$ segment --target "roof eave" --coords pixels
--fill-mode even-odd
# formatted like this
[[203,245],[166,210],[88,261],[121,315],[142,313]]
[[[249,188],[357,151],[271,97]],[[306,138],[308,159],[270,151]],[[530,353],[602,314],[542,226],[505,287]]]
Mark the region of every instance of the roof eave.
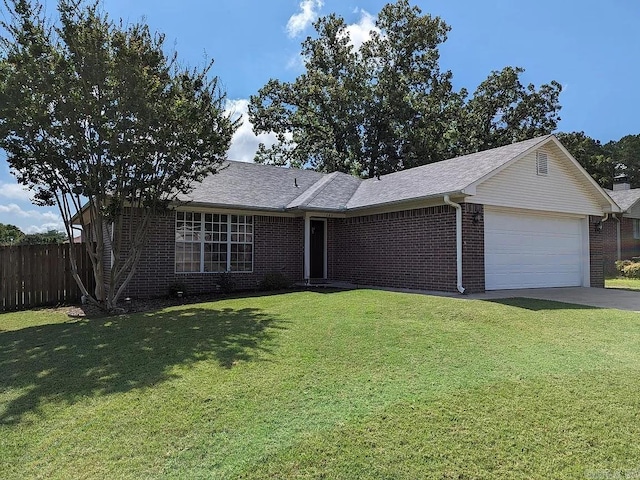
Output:
[[358,211],[377,208],[381,208],[417,202],[442,198],[447,195],[451,197],[465,197],[472,194],[466,193],[463,188],[462,190],[458,190],[434,194],[415,197],[387,202],[376,203],[363,206],[351,207],[347,207],[345,211],[350,212]]
[[171,208],[178,208],[187,206],[191,207],[219,209],[236,210],[261,211],[279,213],[285,213],[289,211],[284,205],[280,207],[271,207],[251,205],[241,204],[227,204],[203,202],[187,201],[182,201],[180,202],[175,202],[171,204]]

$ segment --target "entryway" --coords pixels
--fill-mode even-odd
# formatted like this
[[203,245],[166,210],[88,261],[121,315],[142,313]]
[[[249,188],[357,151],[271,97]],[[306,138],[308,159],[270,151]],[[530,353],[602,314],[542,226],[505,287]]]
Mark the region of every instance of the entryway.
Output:
[[310,219],[310,280],[323,280],[327,278],[326,265],[326,219]]

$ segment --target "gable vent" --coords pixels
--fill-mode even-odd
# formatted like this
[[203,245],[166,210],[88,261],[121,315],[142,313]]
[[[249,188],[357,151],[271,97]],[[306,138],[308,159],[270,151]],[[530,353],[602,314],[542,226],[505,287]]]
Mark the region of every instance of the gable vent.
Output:
[[536,152],[536,166],[538,175],[548,175],[548,157],[546,153],[540,152]]

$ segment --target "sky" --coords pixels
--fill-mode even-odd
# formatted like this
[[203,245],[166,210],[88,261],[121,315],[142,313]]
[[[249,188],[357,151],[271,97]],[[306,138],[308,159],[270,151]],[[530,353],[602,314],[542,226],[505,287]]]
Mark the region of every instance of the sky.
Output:
[[[582,131],[603,143],[640,132],[639,98],[640,4],[637,0],[538,0],[534,3],[518,0],[411,0],[425,13],[442,18],[452,29],[441,49],[441,70],[452,70],[455,89],[464,87],[471,92],[493,71],[510,65],[525,68],[522,81],[538,86],[556,79],[564,88],[559,100],[562,106],[558,131]],[[299,43],[314,32],[311,23],[319,16],[335,13],[345,18],[354,42],[363,41],[375,24],[376,15],[387,1],[367,0],[103,0],[103,8],[112,18],[131,23],[143,20],[155,31],[165,33],[168,47],[176,50],[182,63],[192,66],[204,66],[210,58],[215,61],[213,71],[226,91],[229,111],[237,115],[246,114],[248,99],[272,78],[290,82],[303,72]],[[22,189],[11,175],[4,155],[0,150],[0,223],[12,223],[28,234],[62,228],[62,219],[55,208],[36,207],[29,202],[29,192]],[[251,162],[259,141],[270,142],[271,135],[255,136],[245,115],[244,122],[235,135],[227,158]],[[56,0],[43,1],[48,13],[55,13]],[[0,6],[0,18],[7,19],[5,8]]]

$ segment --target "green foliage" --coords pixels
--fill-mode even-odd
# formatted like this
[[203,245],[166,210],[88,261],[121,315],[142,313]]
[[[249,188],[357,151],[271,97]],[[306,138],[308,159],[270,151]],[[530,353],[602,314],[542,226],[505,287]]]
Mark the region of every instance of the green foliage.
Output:
[[185,284],[181,282],[177,282],[172,284],[169,286],[169,296],[174,298],[178,298],[180,296],[185,297],[183,296],[187,296],[187,289]]
[[640,262],[630,262],[622,267],[622,276],[629,278],[640,278]]
[[585,169],[602,187],[611,188],[617,175],[622,175],[626,177],[632,188],[640,188],[640,135],[627,135],[616,141],[612,140],[602,145],[600,141],[587,136],[584,132],[572,132],[570,133],[560,133],[556,134],[564,146]]
[[50,230],[45,233],[26,234],[19,242],[22,245],[50,244],[58,244],[63,243],[67,240],[67,236],[65,233],[55,230]]
[[605,188],[611,188],[616,174],[616,169],[617,159],[613,157],[610,148],[602,145],[599,141],[588,136],[583,132],[572,132],[570,133],[557,133],[556,135],[563,145],[571,154],[600,185]]
[[334,14],[319,19],[315,24],[316,36],[307,38],[301,45],[306,71],[291,83],[272,79],[251,98],[249,114],[256,133],[275,132],[279,141],[270,148],[260,144],[256,157],[258,162],[307,167],[326,172],[337,171],[370,177],[510,143],[553,131],[558,121],[560,84],[552,82],[536,89],[534,85],[523,86],[520,82],[521,68],[508,67],[499,72],[492,72],[469,100],[466,89],[455,91],[452,84],[453,72],[441,71],[439,47],[445,42],[450,28],[441,18],[422,13],[418,7],[412,7],[407,0],[399,0],[384,6],[377,16],[376,30],[358,49],[352,45],[345,20]]
[[640,279],[640,262],[629,260],[620,260],[615,262],[616,269],[619,275],[623,277],[634,279]]
[[0,223],[0,245],[14,245],[19,244],[25,235],[18,227],[10,224],[4,224]]
[[624,274],[624,268],[634,263],[630,260],[618,260],[616,261],[615,262],[616,270],[618,271],[620,275]]
[[627,135],[616,141],[607,142],[605,148],[616,164],[617,173],[625,175],[633,188],[640,188],[640,134],[635,135]]
[[[41,205],[57,205],[66,224],[85,206],[84,214],[76,218],[95,241],[86,243],[91,255],[97,284],[94,298],[75,276],[85,296],[111,308],[134,273],[147,234],[150,216],[161,211],[221,165],[237,125],[224,112],[225,97],[219,88],[217,78],[210,75],[212,63],[201,69],[181,67],[175,54],[168,57],[165,53],[164,35],[151,32],[147,24],[112,22],[102,11],[100,4],[73,0],[58,0],[58,17],[48,21],[41,4],[34,0],[8,0],[1,42],[0,73],[0,148],[4,149],[18,181],[34,192],[34,200]],[[106,284],[102,264],[105,247],[103,238],[113,236],[110,246],[113,262]],[[126,240],[122,236],[123,218],[130,214],[134,228]],[[105,225],[115,225],[115,232],[105,232]]]
[[303,292],[230,299],[107,318],[70,319],[64,311],[42,310],[2,314],[0,338],[0,471],[4,480],[40,478],[64,479],[235,478],[417,479],[436,478],[529,479],[623,478],[634,474],[640,454],[640,375],[640,316],[634,312],[590,308],[537,300],[513,299],[503,303],[364,290],[334,293]]
[[520,75],[524,72],[523,68],[506,67],[501,71],[492,71],[488,78],[480,84],[463,110],[465,117],[465,127],[463,131],[468,138],[465,148],[466,152],[478,151],[501,146],[550,133],[555,129],[559,119],[559,96],[562,86],[556,81],[542,85],[537,91],[533,83],[525,87],[520,81]]
[[226,293],[230,293],[236,291],[236,284],[230,272],[224,272],[219,275],[218,280],[218,285],[221,292]]
[[265,275],[259,284],[259,289],[263,291],[285,290],[291,287],[293,283],[285,274],[278,272],[273,272]]

